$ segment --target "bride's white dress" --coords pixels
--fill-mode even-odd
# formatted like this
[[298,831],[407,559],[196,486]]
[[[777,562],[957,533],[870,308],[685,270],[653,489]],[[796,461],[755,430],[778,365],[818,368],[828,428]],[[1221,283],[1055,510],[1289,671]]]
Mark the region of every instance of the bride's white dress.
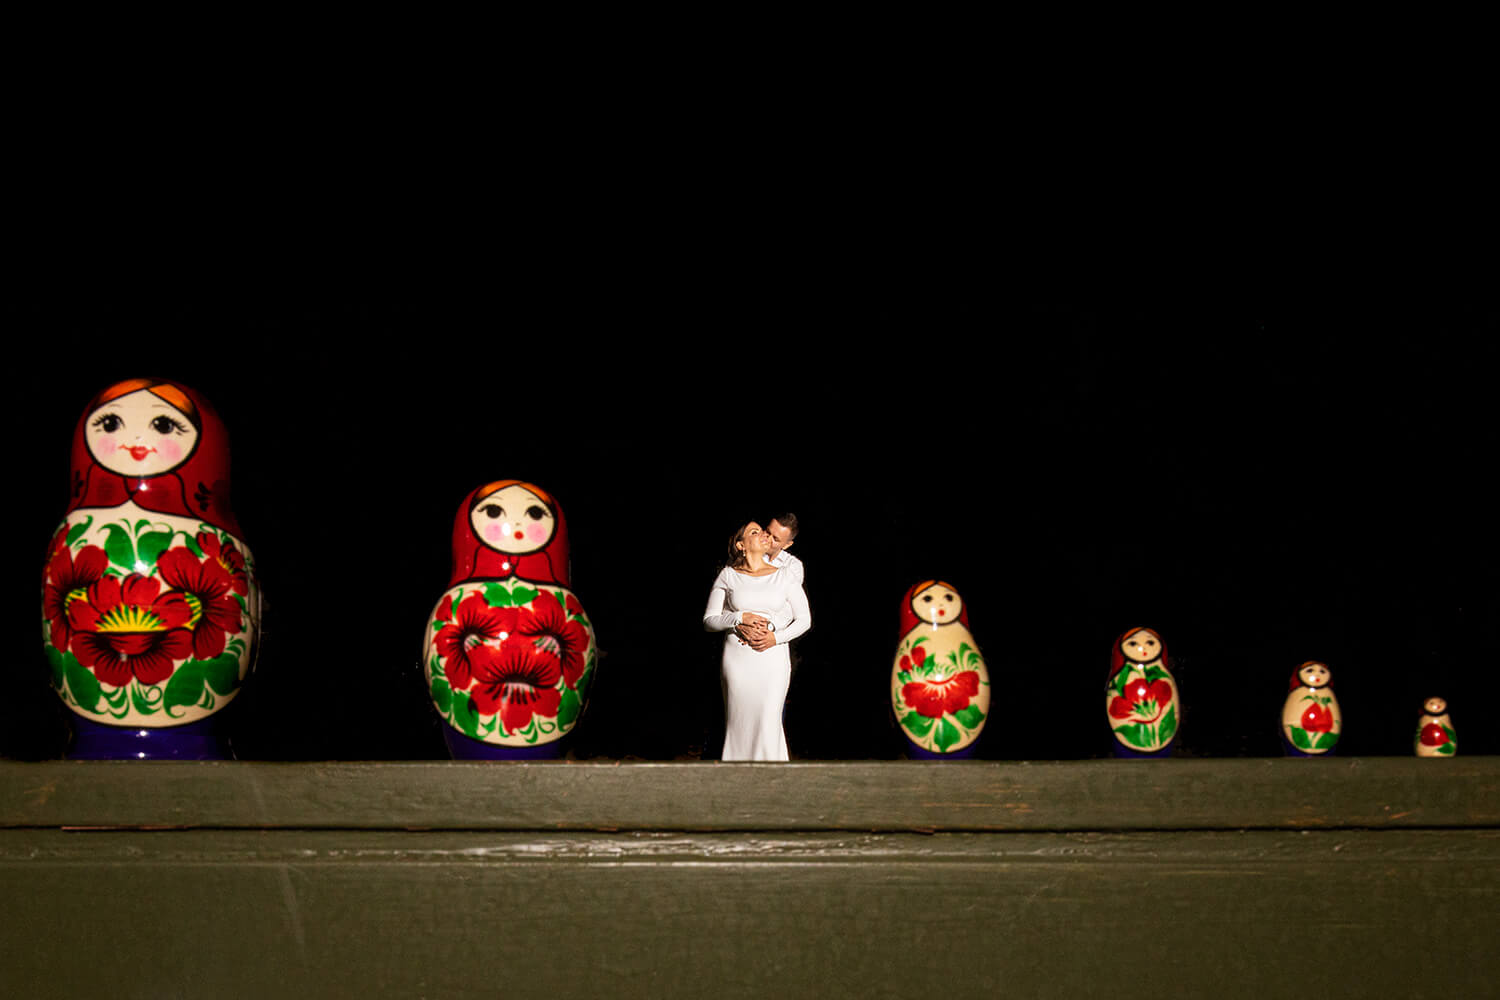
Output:
[[[790,680],[790,658],[787,643],[806,632],[812,621],[804,590],[790,570],[783,568],[764,576],[751,576],[727,567],[715,579],[704,615],[705,629],[726,632],[722,660],[722,674],[726,713],[726,729],[722,755],[724,761],[768,760],[785,762],[789,757],[781,716]],[[773,621],[777,644],[760,653],[740,640],[733,632],[742,612],[754,611]]]

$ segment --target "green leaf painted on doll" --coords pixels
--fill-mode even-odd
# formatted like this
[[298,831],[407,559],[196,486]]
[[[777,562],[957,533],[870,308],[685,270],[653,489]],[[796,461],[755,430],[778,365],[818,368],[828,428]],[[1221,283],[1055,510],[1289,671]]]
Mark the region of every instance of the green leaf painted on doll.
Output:
[[1159,725],[1157,734],[1158,744],[1163,746],[1172,739],[1176,732],[1178,723],[1175,706],[1169,706],[1163,716]]
[[952,746],[958,742],[961,737],[960,730],[945,717],[938,721],[932,740],[941,752],[946,752]]
[[1145,678],[1148,682],[1152,682],[1163,679],[1170,679],[1170,675],[1165,669],[1158,665],[1153,664],[1145,667],[1143,672]]
[[581,710],[581,699],[573,690],[565,687],[560,699],[557,717],[558,728],[563,729],[571,726],[578,716]]
[[92,524],[94,519],[92,515],[88,515],[85,521],[74,525],[69,529],[64,543],[71,548],[78,540],[89,528]]
[[44,647],[51,671],[51,677],[53,688],[59,691],[63,690],[66,673],[65,661],[73,655],[69,652],[57,650],[48,637],[45,641]]
[[518,585],[511,592],[511,599],[515,607],[523,607],[527,606],[537,597],[538,593],[537,589],[530,588],[523,585]]
[[204,553],[202,549],[196,541],[195,537],[184,531],[176,532],[182,536],[185,545],[195,558],[204,559]]
[[137,539],[137,547],[140,561],[150,567],[155,566],[158,556],[171,544],[174,534],[171,530],[150,532]]
[[911,710],[901,720],[902,727],[909,732],[918,737],[925,737],[931,730],[936,720]]
[[1313,746],[1314,750],[1325,751],[1333,748],[1339,738],[1338,734],[1330,730],[1321,734]]
[[130,572],[134,571],[136,562],[135,549],[130,534],[124,526],[114,523],[103,525],[103,529],[109,534],[103,547],[110,561]]
[[86,668],[71,654],[67,654],[64,659],[64,667],[68,690],[76,704],[87,712],[100,713],[98,706],[102,692],[99,682],[93,673]]
[[163,706],[170,716],[172,708],[195,706],[203,699],[205,686],[204,673],[204,664],[200,661],[188,660],[179,667],[167,681],[163,697]]
[[492,607],[500,608],[513,606],[512,593],[502,583],[492,582],[485,585],[484,589],[486,602]]
[[446,680],[439,676],[433,678],[430,685],[431,696],[439,713],[445,716],[449,714],[453,698],[453,692]]
[[976,704],[971,704],[963,709],[953,714],[960,724],[970,730],[978,728],[983,722],[986,714]]
[[1311,750],[1313,745],[1306,731],[1300,727],[1292,726],[1288,726],[1292,742],[1298,749],[1307,750]]
[[473,738],[478,738],[479,716],[477,708],[467,693],[454,691],[452,697],[452,710],[454,720],[463,732]]
[[138,684],[131,684],[130,689],[130,699],[132,707],[137,713],[146,715],[155,714],[158,710],[158,706],[147,700],[145,692]]
[[217,695],[226,696],[231,694],[240,686],[239,663],[238,657],[229,653],[224,653],[212,660],[203,662],[203,674],[205,682]]

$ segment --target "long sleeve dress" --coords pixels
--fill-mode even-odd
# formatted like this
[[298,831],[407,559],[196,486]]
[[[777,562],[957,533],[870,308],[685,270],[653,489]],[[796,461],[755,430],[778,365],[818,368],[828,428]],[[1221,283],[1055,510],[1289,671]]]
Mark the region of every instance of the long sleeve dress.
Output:
[[[726,632],[722,658],[722,677],[727,714],[722,760],[789,760],[782,715],[790,678],[790,656],[787,644],[810,629],[811,614],[803,588],[793,574],[784,568],[763,576],[749,576],[725,566],[713,583],[704,615],[705,629]],[[757,651],[740,640],[733,630],[746,611],[760,613],[772,622],[777,644],[764,651]]]

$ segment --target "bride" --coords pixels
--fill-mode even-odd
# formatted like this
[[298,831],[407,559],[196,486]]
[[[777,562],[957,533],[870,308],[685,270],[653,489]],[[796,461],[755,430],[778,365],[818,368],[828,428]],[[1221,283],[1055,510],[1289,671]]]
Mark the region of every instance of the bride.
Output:
[[768,564],[764,558],[771,546],[770,536],[753,520],[742,527],[729,541],[729,561],[715,579],[703,618],[706,630],[726,632],[722,660],[722,675],[726,712],[726,734],[721,758],[726,761],[764,760],[787,761],[789,756],[781,718],[790,678],[790,659],[787,643],[805,633],[811,625],[810,609],[802,587],[788,570]]

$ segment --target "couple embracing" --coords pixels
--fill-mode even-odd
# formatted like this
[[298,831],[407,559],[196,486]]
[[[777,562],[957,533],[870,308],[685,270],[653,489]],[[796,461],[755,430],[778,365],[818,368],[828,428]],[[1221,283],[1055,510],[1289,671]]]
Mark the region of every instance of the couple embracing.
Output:
[[743,525],[729,541],[728,562],[714,581],[704,615],[705,629],[726,632],[722,658],[722,674],[726,713],[725,738],[721,759],[784,761],[790,759],[781,718],[791,673],[788,643],[805,633],[811,625],[811,614],[803,586],[803,565],[789,550],[798,530],[795,514],[777,514],[764,529],[754,520]]

